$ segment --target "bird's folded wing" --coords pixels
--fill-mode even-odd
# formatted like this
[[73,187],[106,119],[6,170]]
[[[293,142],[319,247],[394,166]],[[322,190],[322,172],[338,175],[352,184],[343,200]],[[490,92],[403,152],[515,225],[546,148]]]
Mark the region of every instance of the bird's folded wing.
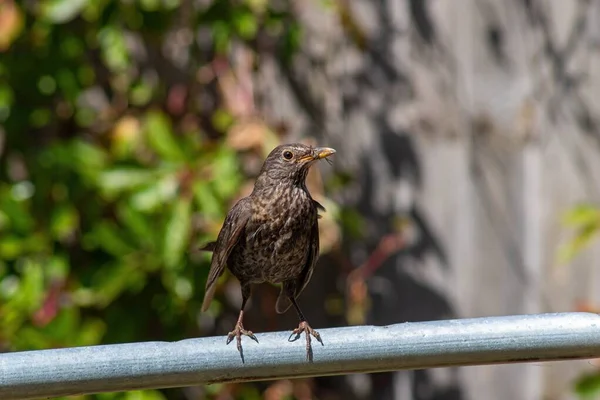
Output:
[[301,274],[298,278],[297,282],[296,287],[295,297],[298,297],[304,289],[310,280],[316,264],[317,260],[319,256],[319,233],[318,224],[317,220],[315,220],[311,229],[311,236],[309,241],[308,254],[307,260]]
[[213,297],[216,286],[217,279],[222,275],[228,258],[233,248],[239,239],[251,214],[251,208],[250,199],[247,197],[238,201],[235,206],[231,209],[226,218],[215,245],[214,245],[211,265],[207,281],[205,294],[202,306],[202,312],[207,310]]

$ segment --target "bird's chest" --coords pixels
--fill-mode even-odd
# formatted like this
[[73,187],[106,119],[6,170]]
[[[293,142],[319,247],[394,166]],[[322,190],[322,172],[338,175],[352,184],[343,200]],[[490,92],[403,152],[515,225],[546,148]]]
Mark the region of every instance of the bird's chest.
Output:
[[266,281],[276,283],[292,278],[300,274],[305,265],[311,238],[311,227],[317,223],[317,212],[309,195],[301,189],[263,194],[253,205],[252,218],[247,222],[243,241],[235,252],[234,268],[241,271],[233,271],[235,275],[247,274],[247,279],[256,282]]

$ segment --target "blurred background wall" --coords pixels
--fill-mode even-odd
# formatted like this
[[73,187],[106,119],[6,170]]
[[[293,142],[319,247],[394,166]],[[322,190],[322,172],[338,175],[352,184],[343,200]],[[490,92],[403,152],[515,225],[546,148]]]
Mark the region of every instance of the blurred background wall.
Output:
[[[309,177],[312,194],[329,210],[321,221],[321,261],[300,301],[314,328],[352,324],[386,324],[437,319],[577,310],[596,311],[600,301],[598,256],[600,157],[600,0],[314,0],[310,1],[224,0],[1,0],[0,5],[0,345],[3,351],[223,335],[233,327],[240,301],[237,280],[225,275],[209,313],[199,314],[210,257],[197,249],[216,236],[231,202],[247,194],[266,154],[280,142],[302,141],[337,148],[334,165],[316,167]],[[99,400],[228,399],[399,399],[438,400],[571,399],[599,392],[600,378],[594,362],[580,362],[472,367],[189,388],[74,397]],[[265,285],[255,289],[245,323],[254,332],[292,329],[297,322],[294,314],[275,315],[276,288]]]

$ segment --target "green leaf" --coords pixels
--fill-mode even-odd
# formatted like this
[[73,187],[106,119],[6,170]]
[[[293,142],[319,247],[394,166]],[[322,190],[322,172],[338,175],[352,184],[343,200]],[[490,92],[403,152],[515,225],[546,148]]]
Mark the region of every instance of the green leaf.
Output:
[[56,88],[56,82],[53,76],[45,75],[38,80],[38,88],[40,92],[41,93],[45,95],[51,95],[55,92]]
[[164,251],[163,258],[167,267],[172,268],[179,264],[183,256],[185,250],[188,244],[191,225],[191,200],[185,196],[177,200],[173,206],[171,215],[167,223],[164,238]]
[[13,90],[7,85],[0,85],[0,122],[2,122],[10,116],[11,108],[13,105],[14,97]]
[[110,304],[120,295],[129,289],[134,282],[144,281],[144,276],[143,272],[134,268],[130,265],[124,262],[117,262],[111,265],[106,265],[96,271],[93,277],[92,284],[92,288],[94,292],[94,299],[97,306],[104,307]]
[[254,38],[258,30],[258,23],[256,17],[252,12],[248,11],[245,11],[234,14],[233,21],[237,32],[240,37],[246,40],[250,40]]
[[115,25],[106,25],[98,31],[98,39],[104,60],[108,67],[115,72],[120,72],[125,70],[129,66],[130,62],[129,52],[123,30],[119,27]]
[[57,240],[63,240],[73,233],[79,224],[79,215],[76,209],[71,205],[66,205],[56,208],[53,212],[50,227],[52,234]]
[[181,0],[163,0],[164,8],[170,10],[175,9],[180,6]]
[[586,225],[579,230],[574,238],[559,249],[559,262],[564,263],[569,262],[578,254],[597,236],[600,231],[600,225],[596,224],[597,225]]
[[59,24],[67,22],[76,17],[84,8],[88,2],[88,0],[50,0],[43,3],[42,10],[42,16],[51,22]]
[[8,215],[0,209],[0,231],[5,230],[5,229],[8,230],[10,222],[10,219]]
[[45,274],[49,280],[63,280],[67,278],[70,267],[68,260],[64,257],[59,255],[54,255],[43,261],[43,267]]
[[71,164],[67,165],[69,169],[73,169],[80,174],[86,183],[93,184],[97,180],[99,175],[106,167],[108,163],[108,158],[104,150],[98,146],[79,140],[77,140],[69,144],[65,150],[69,153],[70,158],[63,160],[67,162],[71,161]]
[[46,328],[46,336],[60,342],[67,342],[74,337],[74,333],[78,330],[81,317],[79,309],[75,307],[68,306],[66,307],[62,307]]
[[66,99],[73,103],[77,102],[77,99],[81,92],[81,88],[78,81],[77,74],[76,76],[77,71],[65,68],[61,68],[57,73],[57,78],[59,86],[62,92]]
[[211,121],[215,129],[221,132],[225,132],[232,126],[235,121],[235,117],[227,111],[221,108],[215,110],[211,117]]
[[222,212],[221,207],[221,203],[215,195],[214,191],[209,183],[204,181],[199,181],[194,183],[193,188],[194,196],[196,201],[198,205],[199,210],[204,214],[211,217],[221,216]]
[[161,5],[161,0],[139,0],[142,10],[151,12],[159,10]]
[[5,300],[12,298],[18,291],[21,283],[19,278],[15,275],[10,274],[4,276],[0,281],[0,299]]
[[31,112],[30,117],[30,121],[31,125],[38,128],[43,126],[49,124],[53,116],[50,110],[45,108],[37,108]]
[[8,227],[17,233],[29,233],[34,228],[35,224],[33,216],[24,202],[15,201],[7,187],[6,190],[0,190],[0,210],[9,218]]
[[155,179],[155,175],[154,171],[145,170],[137,168],[117,168],[101,173],[99,177],[98,184],[105,194],[112,195],[151,183]]
[[124,203],[120,203],[118,206],[117,213],[120,220],[131,232],[141,244],[151,246],[155,244],[156,238],[156,233],[150,222],[150,219],[145,215],[137,211],[135,208],[128,204]]
[[219,20],[214,22],[212,26],[212,33],[215,50],[218,54],[223,54],[227,52],[231,38],[231,33],[229,25],[225,21]]
[[81,140],[73,141],[69,147],[69,149],[73,155],[75,160],[81,167],[93,169],[101,169],[105,167],[107,163],[107,157],[104,151],[100,147]]
[[584,375],[577,380],[575,384],[575,392],[582,398],[594,398],[600,394],[600,373],[596,373],[594,374]]
[[175,138],[171,124],[171,123],[164,113],[154,110],[156,111],[150,111],[146,117],[144,125],[144,131],[149,144],[160,156],[167,160],[174,161],[185,161],[185,154],[179,146]]
[[184,301],[188,301],[191,297],[193,293],[193,286],[191,282],[188,278],[184,277],[179,277],[174,280],[173,290],[177,297]]
[[107,329],[106,324],[102,319],[98,318],[94,318],[86,321],[78,330],[77,335],[74,339],[74,346],[85,346],[96,345],[100,343],[103,336]]
[[25,241],[17,236],[11,235],[3,235],[0,239],[0,259],[10,260],[14,260],[22,254],[24,250]]
[[123,236],[124,232],[111,221],[99,221],[91,232],[85,236],[85,241],[84,245],[90,249],[99,248],[116,257],[122,257],[133,252],[134,250]]
[[283,38],[282,55],[285,62],[287,63],[291,62],[293,55],[297,52],[301,45],[303,37],[303,31],[301,25],[297,22],[293,22],[287,26],[287,31]]
[[241,176],[239,171],[237,155],[235,152],[228,148],[222,147],[216,154],[215,158],[212,163],[213,178],[211,183],[215,193],[221,200],[227,200],[237,192],[241,183]]
[[46,349],[50,347],[55,347],[56,343],[42,330],[29,326],[23,326],[18,329],[18,331],[12,339],[12,343],[16,350],[39,350]]
[[13,301],[19,308],[28,312],[32,312],[39,308],[42,303],[44,295],[44,276],[42,266],[37,262],[29,260],[25,260],[21,274],[21,279],[18,291],[11,301]]
[[558,253],[559,263],[565,263],[569,262],[585,248],[600,232],[600,209],[595,206],[587,204],[583,204],[574,208],[565,214],[563,220],[566,225],[577,229],[574,238],[560,248]]
[[85,49],[85,45],[82,37],[76,34],[71,34],[62,40],[60,47],[60,53],[66,57],[72,59],[76,60],[84,53]]
[[131,202],[132,206],[141,211],[148,212],[153,211],[171,201],[175,197],[178,192],[179,184],[176,174],[171,174],[166,176],[137,193],[131,197]]
[[246,0],[244,1],[255,14],[260,14],[264,12],[267,7],[269,3],[268,0]]
[[596,206],[587,204],[583,204],[577,206],[571,210],[564,214],[563,220],[564,224],[571,227],[577,227],[585,224],[596,223],[600,220],[600,209]]
[[132,86],[130,94],[131,103],[136,106],[142,106],[146,104],[151,100],[153,93],[154,88],[150,83],[143,80]]

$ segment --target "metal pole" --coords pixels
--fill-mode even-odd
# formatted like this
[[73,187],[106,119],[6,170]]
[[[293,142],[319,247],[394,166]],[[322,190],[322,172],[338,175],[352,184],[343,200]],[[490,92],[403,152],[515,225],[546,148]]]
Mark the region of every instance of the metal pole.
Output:
[[304,337],[294,342],[288,342],[289,331],[258,334],[258,344],[250,340],[243,340],[245,362],[243,363],[234,344],[225,345],[225,336],[182,340],[178,342],[150,342],[8,353],[0,354],[0,398],[4,400],[30,399],[100,392],[187,386],[220,382],[246,381],[409,369],[502,363],[575,359],[600,357],[600,315],[588,313],[562,313],[405,323],[382,327],[360,326],[320,330],[324,346],[313,340],[314,358],[312,363],[306,362]]

